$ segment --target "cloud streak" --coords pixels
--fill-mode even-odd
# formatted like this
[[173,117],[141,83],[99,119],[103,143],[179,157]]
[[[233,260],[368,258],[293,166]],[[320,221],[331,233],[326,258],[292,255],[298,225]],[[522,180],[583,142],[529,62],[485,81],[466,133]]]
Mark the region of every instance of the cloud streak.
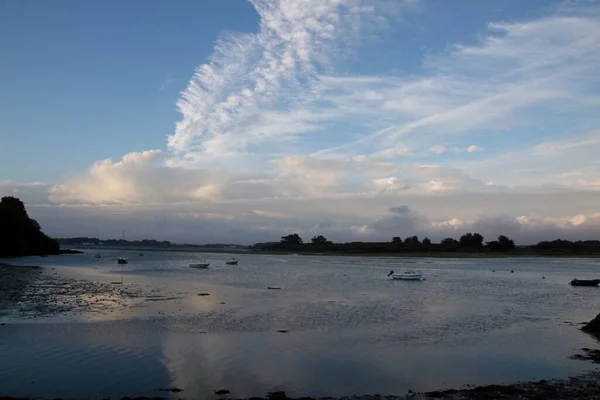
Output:
[[[208,63],[200,66],[177,104],[184,118],[177,124],[175,133],[168,138],[168,146],[174,153],[195,161],[221,157],[243,152],[248,145],[290,133],[284,129],[273,130],[251,129],[255,125],[261,126],[265,123],[264,110],[288,110],[311,103],[317,96],[319,74],[332,69],[335,61],[369,34],[386,26],[415,1],[401,0],[380,0],[369,2],[357,0],[338,1],[328,0],[251,0],[261,20],[258,32],[254,34],[227,33],[217,40],[215,50]],[[295,126],[294,134],[316,129],[311,123]]]

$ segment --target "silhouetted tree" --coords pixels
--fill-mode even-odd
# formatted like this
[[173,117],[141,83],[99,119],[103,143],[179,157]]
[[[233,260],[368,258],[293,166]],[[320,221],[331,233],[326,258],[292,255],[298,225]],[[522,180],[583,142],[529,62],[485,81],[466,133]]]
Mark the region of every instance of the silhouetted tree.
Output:
[[404,244],[412,245],[416,245],[420,244],[419,240],[417,236],[411,236],[413,237],[408,237],[404,240]]
[[393,237],[392,239],[392,243],[395,244],[400,244],[402,243],[402,239],[399,237]]
[[311,241],[314,244],[330,244],[331,242],[327,240],[324,236],[320,235],[312,238]]
[[484,240],[483,236],[478,233],[468,233],[460,237],[459,243],[461,247],[463,247],[478,248],[483,246],[483,240]]
[[431,245],[431,240],[429,238],[425,237],[422,242],[423,245],[427,245],[427,246]]
[[14,197],[3,197],[0,201],[0,256],[15,256],[45,254],[57,254],[59,250],[59,245],[57,241],[50,238],[42,232],[39,223],[29,217],[22,201]]
[[303,242],[302,238],[297,234],[295,233],[284,236],[281,237],[281,243],[284,244],[302,244]]
[[503,235],[501,235],[498,237],[498,241],[502,249],[509,250],[509,249],[513,249],[515,248],[515,244],[514,241]]
[[456,240],[452,238],[446,238],[441,241],[441,243],[442,245],[447,246],[454,246],[459,245],[459,242]]

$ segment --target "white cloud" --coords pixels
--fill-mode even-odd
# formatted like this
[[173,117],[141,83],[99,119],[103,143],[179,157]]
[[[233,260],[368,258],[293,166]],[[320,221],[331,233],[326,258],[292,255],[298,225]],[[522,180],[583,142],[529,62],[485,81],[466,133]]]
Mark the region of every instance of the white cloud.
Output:
[[132,152],[124,155],[120,163],[124,164],[131,163],[151,163],[160,160],[163,156],[162,150],[147,150],[149,151],[137,152]]
[[[183,117],[176,127],[176,131],[168,140],[169,148],[184,159],[192,155],[196,160],[235,155],[244,150],[248,145],[291,133],[278,123],[277,129],[263,130],[265,111],[290,110],[311,102],[315,97],[316,83],[321,72],[329,70],[337,56],[358,43],[371,32],[389,25],[389,18],[399,18],[404,8],[411,6],[415,1],[391,0],[378,0],[366,5],[360,0],[337,1],[309,0],[251,0],[260,18],[259,32],[255,34],[226,34],[218,40],[210,62],[199,67],[178,104]],[[312,128],[312,124],[302,124],[293,128],[296,133]]]
[[471,145],[464,148],[458,147],[448,147],[445,145],[435,145],[430,148],[431,152],[438,155],[446,153],[462,153],[466,152],[471,153],[484,150],[479,146],[475,145]]
[[[588,120],[595,115],[593,111],[598,98],[596,88],[600,83],[600,79],[595,72],[600,65],[600,16],[583,7],[576,16],[553,15],[536,21],[508,23],[492,23],[480,43],[473,45],[455,45],[446,53],[430,57],[427,61],[428,74],[418,77],[387,76],[370,78],[362,76],[326,79],[331,94],[329,100],[334,110],[349,110],[345,117],[361,122],[360,116],[386,122],[363,134],[357,139],[340,143],[315,153],[321,156],[339,153],[350,155],[354,152],[369,155],[364,148],[374,148],[381,153],[391,146],[416,149],[430,148],[439,153],[451,151],[460,147],[438,145],[440,138],[461,138],[467,135],[483,143],[494,142],[500,133],[505,137],[523,135],[526,130],[548,125],[549,131],[535,134],[543,138],[560,132],[553,132],[557,127],[550,122],[559,114],[564,121],[573,114]],[[467,152],[478,151],[475,147],[467,147]],[[581,124],[581,119],[573,118],[574,123]]]

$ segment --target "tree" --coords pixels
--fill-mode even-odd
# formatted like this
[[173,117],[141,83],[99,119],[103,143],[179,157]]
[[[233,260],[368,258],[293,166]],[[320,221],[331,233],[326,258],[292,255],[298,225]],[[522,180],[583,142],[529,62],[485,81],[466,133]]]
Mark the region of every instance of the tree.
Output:
[[456,240],[452,238],[446,238],[441,241],[441,243],[442,245],[447,246],[454,246],[459,245],[459,242]]
[[320,235],[312,238],[311,241],[314,244],[330,244],[331,242],[327,240],[324,236]]
[[46,254],[57,254],[60,248],[58,242],[44,234],[41,230],[39,223],[29,217],[22,201],[15,197],[7,196],[0,199],[0,256],[16,256]]
[[514,241],[503,235],[501,235],[498,237],[498,241],[501,246],[505,249],[513,249],[515,248],[515,244]]
[[487,243],[486,244],[487,247],[493,250],[501,250],[499,251],[515,249],[515,246],[514,241],[503,235],[500,235],[496,241],[492,241]]
[[412,245],[416,245],[420,244],[419,240],[417,236],[411,236],[413,237],[408,237],[404,240],[404,244]]
[[461,247],[465,247],[478,248],[483,246],[483,236],[478,233],[468,233],[460,237],[459,243]]
[[393,237],[392,239],[392,243],[395,244],[400,244],[402,243],[402,239],[399,237]]
[[282,236],[281,239],[281,243],[284,244],[302,244],[303,242],[302,238],[297,234],[295,232],[294,234],[290,234],[286,236]]
[[423,239],[422,243],[423,245],[427,245],[427,246],[431,245],[431,241],[430,239],[426,237],[426,238]]

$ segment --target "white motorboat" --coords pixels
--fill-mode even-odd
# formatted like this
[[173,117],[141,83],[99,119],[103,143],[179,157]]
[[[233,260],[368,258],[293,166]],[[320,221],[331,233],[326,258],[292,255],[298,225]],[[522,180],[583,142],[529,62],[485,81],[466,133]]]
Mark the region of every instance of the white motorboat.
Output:
[[419,271],[408,270],[401,273],[394,273],[394,271],[389,271],[391,272],[387,275],[392,278],[390,279],[401,280],[423,280],[422,273]]
[[205,269],[209,268],[210,264],[210,263],[204,260],[203,261],[190,263],[189,266],[190,268],[194,268]]
[[238,265],[239,261],[233,258],[232,259],[225,261],[226,265]]

